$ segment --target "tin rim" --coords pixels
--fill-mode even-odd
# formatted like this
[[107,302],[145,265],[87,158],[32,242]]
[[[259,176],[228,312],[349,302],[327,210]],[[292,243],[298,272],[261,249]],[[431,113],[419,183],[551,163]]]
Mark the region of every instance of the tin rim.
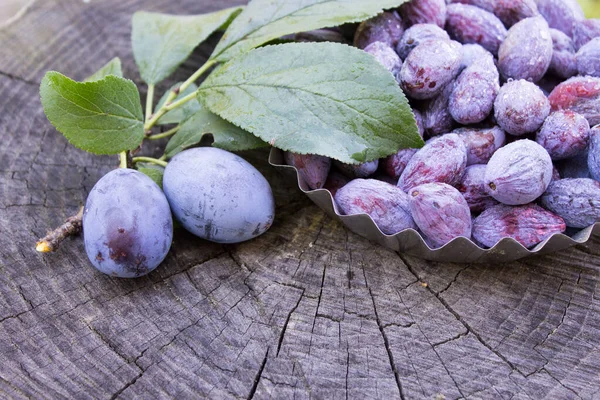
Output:
[[576,245],[586,243],[593,234],[599,232],[600,222],[575,232],[570,236],[562,233],[553,235],[531,249],[526,248],[512,238],[504,238],[491,248],[482,248],[471,240],[463,237],[458,237],[441,247],[433,249],[429,247],[420,234],[415,229],[407,229],[393,235],[387,235],[380,230],[368,214],[342,215],[338,211],[331,193],[326,189],[310,190],[300,178],[296,168],[285,164],[282,149],[271,148],[269,156],[269,164],[295,177],[299,189],[327,214],[340,221],[348,228],[355,233],[392,250],[425,259],[436,261],[465,263],[499,263],[512,261],[531,256],[553,253]]

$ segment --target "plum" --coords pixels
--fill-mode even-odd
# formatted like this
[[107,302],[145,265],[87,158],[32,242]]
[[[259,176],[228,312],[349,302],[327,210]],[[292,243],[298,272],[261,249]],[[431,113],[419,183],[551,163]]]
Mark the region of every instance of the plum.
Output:
[[515,207],[501,204],[487,209],[473,221],[473,240],[485,247],[493,247],[504,238],[511,238],[528,248],[532,247],[545,240],[555,234],[564,232],[566,228],[565,222],[561,217],[550,212],[535,204],[529,204]]
[[591,127],[600,123],[600,78],[587,76],[575,76],[557,85],[548,97],[552,111],[561,110],[571,110],[586,117]]
[[287,164],[296,168],[300,179],[303,180],[310,189],[318,189],[322,188],[326,180],[330,170],[332,162],[328,157],[310,154],[300,154],[289,152],[284,152],[284,159]]
[[435,98],[444,88],[449,83],[455,78],[460,69],[462,57],[461,46],[458,42],[446,40],[429,40],[420,44],[410,52],[403,65],[398,76],[403,90],[409,97],[420,100]]
[[488,194],[485,188],[484,181],[486,165],[482,164],[476,164],[467,167],[464,175],[460,183],[456,187],[466,200],[472,213],[479,213],[499,203]]
[[547,209],[563,218],[568,227],[579,228],[584,228],[597,222],[600,221],[600,182],[589,178],[583,178],[573,179],[567,178],[555,181],[551,183],[541,199],[541,204]]
[[553,53],[550,65],[548,71],[549,72],[560,78],[567,79],[577,74],[577,64],[575,50],[573,40],[563,32],[555,29],[550,29],[551,35],[553,42]]
[[354,45],[359,48],[364,49],[371,44],[375,42],[383,42],[394,49],[404,32],[403,21],[395,10],[394,12],[384,12],[372,18],[361,23],[356,30],[354,37]]
[[374,160],[369,162],[358,164],[348,164],[344,163],[334,160],[333,165],[337,168],[339,172],[351,179],[360,178],[365,178],[369,177],[374,174],[377,170],[379,165],[379,160]]
[[414,229],[416,228],[409,209],[409,202],[407,194],[397,187],[388,183],[373,179],[354,179],[336,192],[335,197],[336,203],[342,213],[346,215],[367,214],[371,217],[381,231],[385,234],[392,235],[410,228]]
[[445,0],[412,0],[407,2],[406,2],[399,8],[399,12],[402,19],[408,26],[412,26],[416,24],[435,24],[442,28],[446,19],[446,4]]
[[506,38],[499,47],[498,54],[498,68],[502,75],[507,79],[524,79],[533,82],[539,81],[544,75],[550,66],[553,54],[553,42],[551,33],[547,22],[541,16],[524,19],[512,26],[508,32]]
[[537,132],[536,141],[547,150],[553,160],[565,159],[577,156],[585,151],[588,145],[590,127],[588,122],[584,116],[569,110],[560,110],[550,114],[546,119],[540,130]]
[[163,180],[164,191],[175,217],[185,229],[197,236],[218,243],[236,243],[248,240],[263,234],[271,225],[275,215],[273,195],[269,184],[256,168],[235,154],[215,148],[204,147],[186,150],[176,155],[166,167]]
[[448,33],[437,25],[433,24],[415,24],[405,31],[396,48],[396,51],[402,60],[406,59],[410,52],[420,44],[429,40],[450,40]]
[[421,185],[409,190],[410,208],[415,223],[424,234],[429,244],[435,247],[441,247],[455,238],[462,237],[471,238],[471,216],[468,203],[458,190],[444,183],[435,182]]
[[575,25],[585,19],[584,13],[581,7],[576,0],[537,0],[537,6],[539,11],[551,27],[560,30],[571,37],[574,32]]
[[165,258],[171,245],[173,234],[173,221],[167,200],[157,184],[141,172],[130,169],[118,169],[110,172],[98,181],[88,196],[83,215],[83,226],[85,250],[91,262],[99,271],[115,277],[132,278],[143,276],[155,269]]
[[385,43],[381,42],[374,42],[365,47],[364,51],[374,56],[380,64],[384,66],[395,78],[400,70],[402,66],[402,59],[396,54],[395,50]]
[[484,183],[488,194],[500,202],[509,205],[520,205],[527,204],[535,200],[545,192],[552,179],[553,173],[553,166],[550,156],[542,146],[535,142],[527,139],[523,139],[511,143],[497,150],[492,156],[486,168]]
[[459,183],[465,170],[467,162],[467,151],[463,141],[457,134],[447,134],[442,136],[429,140],[424,147],[419,150],[408,162],[397,184],[400,188],[406,192],[418,185],[433,182],[442,182],[454,185]]
[[551,105],[548,99],[537,85],[528,81],[522,80],[510,81],[502,85],[494,103],[494,115],[498,125],[507,133],[517,136],[523,135],[527,133],[534,132],[542,126],[551,109]]
[[500,89],[499,80],[499,74],[492,56],[489,52],[487,56],[483,56],[464,69],[457,79],[449,100],[449,110],[454,120],[464,125],[478,123],[486,119],[491,112],[497,95]]
[[503,130],[496,126],[489,128],[484,128],[480,129],[476,128],[459,128],[451,132],[460,136],[463,140],[467,150],[467,166],[478,164],[487,164],[494,153],[500,148],[506,144],[506,136]]
[[463,44],[478,44],[496,56],[500,46],[507,36],[507,30],[501,21],[493,14],[485,10],[475,6],[463,4],[450,4],[447,8],[446,28],[451,38]]

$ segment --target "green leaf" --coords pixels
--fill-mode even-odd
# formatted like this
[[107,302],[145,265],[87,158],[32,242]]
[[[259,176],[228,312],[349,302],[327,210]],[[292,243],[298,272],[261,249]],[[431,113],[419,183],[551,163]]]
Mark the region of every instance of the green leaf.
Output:
[[408,103],[395,79],[375,58],[361,50],[344,45],[331,43],[294,43],[260,48],[229,61],[207,78],[198,91],[200,101],[214,113],[281,149],[304,154],[309,153],[323,155],[348,163],[364,162],[392,154],[402,147],[420,147],[424,144],[418,133],[415,120]]
[[149,177],[162,189],[162,184],[164,172],[165,169],[161,166],[151,163],[137,163],[137,169]]
[[214,139],[213,146],[230,151],[235,151],[250,150],[268,145],[250,133],[245,131],[226,121],[202,107],[199,111],[181,125],[180,129],[171,139],[167,145],[165,153],[168,158],[172,157],[185,149],[200,143],[204,136],[208,134],[212,135]]
[[397,7],[408,0],[300,0],[296,1],[282,0],[252,0],[228,29],[217,46],[211,58],[220,62],[226,61],[272,40],[290,34],[339,25],[346,23],[363,21],[378,14],[383,10]]
[[243,7],[234,7],[212,13],[201,15],[182,16],[145,12],[137,12],[133,15],[132,26],[132,42],[134,57],[139,68],[142,79],[149,84],[155,84],[163,80],[175,71],[178,66],[186,60],[194,49],[214,32],[221,27],[227,24],[240,13]]
[[45,74],[40,86],[41,101],[46,115],[51,123],[75,146],[83,150],[96,154],[117,154],[123,151],[137,148],[144,138],[143,116],[139,93],[135,85],[132,81],[112,75],[107,76],[102,80],[84,83],[76,82],[57,72],[52,71]]
[[120,58],[115,57],[106,64],[100,69],[92,75],[90,77],[86,78],[84,82],[88,82],[97,81],[102,79],[109,75],[114,75],[119,77],[123,77],[121,62]]
[[[197,112],[201,107],[198,101],[189,101],[183,105],[167,113],[159,119],[157,123],[158,125],[177,124],[187,119]],[[181,81],[171,87],[162,97],[155,108],[154,112],[156,113],[165,103],[171,92],[181,86]],[[179,94],[178,97],[180,98],[190,94],[196,91],[198,87],[194,84],[191,84],[184,92]]]
[[600,8],[598,2],[598,0],[579,0],[579,2],[583,9],[587,18],[600,18]]

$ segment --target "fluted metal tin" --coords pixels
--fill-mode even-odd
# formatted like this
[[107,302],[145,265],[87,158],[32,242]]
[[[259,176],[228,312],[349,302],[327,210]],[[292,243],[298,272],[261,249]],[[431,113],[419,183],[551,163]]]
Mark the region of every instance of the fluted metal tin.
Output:
[[516,260],[533,255],[542,255],[562,250],[586,242],[592,234],[600,232],[600,222],[578,231],[569,236],[562,234],[556,234],[531,249],[527,249],[519,243],[512,239],[504,239],[491,249],[483,249],[471,241],[465,238],[457,238],[440,248],[432,249],[426,244],[420,234],[411,228],[394,235],[387,235],[381,232],[372,219],[366,214],[346,216],[338,213],[333,199],[330,192],[324,189],[310,190],[299,177],[296,168],[285,164],[282,151],[272,147],[269,158],[269,163],[289,175],[291,179],[296,179],[301,190],[317,205],[332,217],[340,221],[352,231],[374,242],[393,250],[428,260],[461,263],[502,263]]

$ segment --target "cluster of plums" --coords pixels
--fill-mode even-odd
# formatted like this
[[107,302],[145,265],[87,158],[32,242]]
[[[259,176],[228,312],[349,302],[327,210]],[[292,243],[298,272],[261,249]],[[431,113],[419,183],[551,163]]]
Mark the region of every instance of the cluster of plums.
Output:
[[92,264],[103,273],[116,277],[131,278],[146,275],[157,267],[167,255],[173,239],[173,217],[188,231],[201,238],[218,243],[237,243],[257,237],[269,229],[274,219],[274,198],[269,184],[256,168],[235,154],[211,147],[204,147],[183,151],[171,160],[164,171],[163,190],[151,179],[139,171],[123,168],[112,171],[99,180],[88,196],[83,215],[83,228],[86,253]]

